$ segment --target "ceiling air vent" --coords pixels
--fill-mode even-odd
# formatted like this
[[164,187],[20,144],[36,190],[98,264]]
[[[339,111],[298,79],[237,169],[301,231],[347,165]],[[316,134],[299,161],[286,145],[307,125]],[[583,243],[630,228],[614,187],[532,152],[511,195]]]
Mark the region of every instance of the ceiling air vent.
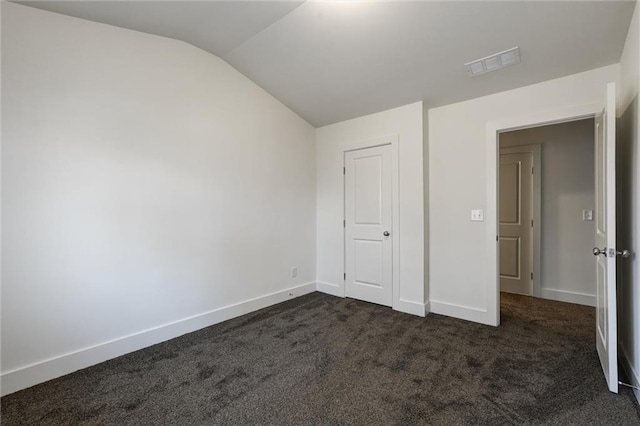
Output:
[[520,63],[520,54],[519,47],[515,47],[477,60],[475,60],[464,64],[466,68],[467,72],[470,76],[475,76],[483,74],[503,68],[507,66]]

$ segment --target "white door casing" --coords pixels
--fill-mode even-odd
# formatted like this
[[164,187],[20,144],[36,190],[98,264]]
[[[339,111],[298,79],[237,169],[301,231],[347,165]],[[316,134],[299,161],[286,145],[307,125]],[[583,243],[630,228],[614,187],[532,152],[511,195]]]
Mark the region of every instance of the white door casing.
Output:
[[602,368],[610,391],[618,393],[617,342],[616,294],[616,226],[615,139],[616,109],[615,83],[609,83],[607,87],[606,105],[602,113],[596,116],[595,125],[595,216],[596,226],[594,251],[596,268],[596,345]]
[[502,291],[533,296],[533,214],[532,210],[533,176],[533,155],[529,152],[524,153],[500,154],[499,185],[499,198],[500,286]]
[[391,236],[394,231],[392,227],[392,145],[384,145],[375,147],[345,152],[345,290],[346,296],[387,306],[393,306],[393,241]]
[[482,323],[495,326],[500,325],[500,290],[499,267],[499,248],[498,235],[499,231],[498,208],[498,178],[499,156],[499,133],[537,126],[547,125],[595,117],[602,109],[602,102],[593,102],[591,103],[570,105],[553,109],[538,111],[528,114],[505,118],[487,123],[486,128],[486,162],[488,179],[486,181],[486,198],[488,207],[485,213],[486,231],[487,268],[486,273],[487,306],[486,311],[480,311],[475,320]]

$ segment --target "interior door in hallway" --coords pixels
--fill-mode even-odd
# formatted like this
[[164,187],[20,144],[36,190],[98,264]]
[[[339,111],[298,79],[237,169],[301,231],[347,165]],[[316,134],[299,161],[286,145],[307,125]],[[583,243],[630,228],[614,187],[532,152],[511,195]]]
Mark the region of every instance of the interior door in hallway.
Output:
[[346,272],[345,276],[346,296],[387,306],[392,306],[392,237],[392,154],[391,145],[375,147],[345,152],[345,256]]
[[500,154],[499,185],[499,207],[500,229],[499,233],[500,249],[500,287],[502,291],[533,296],[533,234],[532,205],[533,183],[532,175],[533,159],[532,153]]

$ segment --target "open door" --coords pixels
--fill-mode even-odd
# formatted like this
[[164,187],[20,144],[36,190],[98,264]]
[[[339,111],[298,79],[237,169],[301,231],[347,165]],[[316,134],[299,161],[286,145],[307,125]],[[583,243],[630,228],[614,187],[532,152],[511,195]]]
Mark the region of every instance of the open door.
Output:
[[618,393],[617,340],[616,294],[616,233],[615,134],[616,114],[615,83],[609,83],[607,87],[606,105],[602,113],[596,116],[595,125],[595,203],[596,229],[593,253],[596,257],[596,344],[599,357],[610,391]]

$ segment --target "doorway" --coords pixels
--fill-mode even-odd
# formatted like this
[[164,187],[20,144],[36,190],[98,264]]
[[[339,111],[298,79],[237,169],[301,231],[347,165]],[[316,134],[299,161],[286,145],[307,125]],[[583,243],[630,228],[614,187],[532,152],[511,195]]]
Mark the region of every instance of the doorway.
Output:
[[595,228],[594,217],[595,199],[594,118],[577,120],[504,132],[499,135],[499,241],[500,291],[595,307],[596,300],[595,275],[591,250]]
[[594,129],[594,147],[599,146],[594,156],[598,165],[597,201],[593,215],[607,225],[602,229],[598,228],[598,234],[594,232],[594,241],[596,245],[592,250],[592,255],[604,257],[596,259],[603,265],[602,271],[597,274],[596,284],[598,297],[595,297],[596,312],[597,351],[609,388],[613,393],[618,391],[616,360],[617,352],[616,311],[616,266],[617,256],[628,257],[629,250],[616,250],[616,150],[615,146],[616,132],[616,83],[608,83],[603,101],[590,104],[572,106],[556,110],[541,112],[525,117],[519,117],[487,124],[487,164],[488,174],[494,178],[487,180],[487,203],[496,211],[488,210],[487,214],[488,286],[489,297],[487,307],[488,319],[496,326],[500,324],[500,285],[499,281],[498,178],[499,143],[500,135],[509,131],[562,123],[591,118],[598,119],[599,126]]

